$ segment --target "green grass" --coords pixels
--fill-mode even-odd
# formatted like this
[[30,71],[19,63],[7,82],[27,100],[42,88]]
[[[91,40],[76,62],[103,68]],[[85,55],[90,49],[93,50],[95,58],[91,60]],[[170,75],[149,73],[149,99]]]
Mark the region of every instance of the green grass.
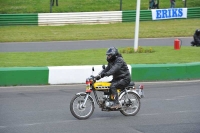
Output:
[[[120,0],[58,0],[59,4],[59,6],[53,6],[53,12],[85,12],[104,11],[116,11],[120,10]],[[10,14],[17,13],[45,13],[50,12],[50,0],[0,0],[1,5],[0,12],[1,13],[5,14],[12,13]],[[136,8],[136,0],[122,0],[122,10],[135,10]],[[187,7],[199,7],[200,5],[200,4],[199,0],[187,0]],[[160,8],[169,8],[170,4],[169,0],[160,0]],[[149,5],[149,0],[141,0],[141,10],[147,10]],[[182,0],[177,0],[176,3],[176,7],[184,7],[184,2],[183,4]]]
[[[0,27],[0,40],[3,42],[15,42],[48,41],[84,40],[107,39],[117,39],[134,38],[134,28],[135,23],[115,23],[117,24],[95,25],[79,25],[57,26],[48,27],[28,26],[10,26]],[[14,52],[0,53],[0,67],[10,67],[45,66],[56,66],[89,65],[97,65],[106,64],[105,55],[106,49],[95,49],[93,50],[79,50],[75,51],[53,52]],[[153,53],[145,53],[123,54],[124,58],[128,64],[152,64],[175,63],[200,62],[200,48],[196,47],[184,46],[178,51],[173,49],[173,43],[171,47],[164,46],[160,47],[152,47],[155,52]],[[199,25],[200,19],[175,19],[177,20],[157,21],[148,21],[140,23],[140,38],[149,37],[155,38],[164,37],[192,36],[195,30]]]
[[[59,52],[22,52],[0,53],[0,67],[21,67],[34,66],[32,67],[41,66],[68,66],[79,65],[77,66],[86,65],[98,65],[107,64],[106,59],[105,53],[107,49],[92,49],[90,50],[78,50]],[[153,64],[174,63],[179,63],[196,62],[200,62],[200,47],[196,47],[184,46],[179,50],[174,50],[173,45],[171,46],[167,46],[145,47],[142,48],[151,48],[156,51],[153,53],[142,53],[122,54],[122,55],[127,63],[128,64]],[[121,50],[125,48],[121,47],[118,49]]]
[[[116,23],[118,24],[101,25],[75,25],[43,27],[33,26],[8,26],[0,27],[0,42],[21,42],[44,41],[57,41],[80,40],[95,40],[118,39],[127,39],[134,38],[135,23]],[[0,53],[0,67],[9,67],[46,66],[60,66],[83,65],[97,65],[106,64],[105,57],[105,53],[106,49],[95,49],[93,50],[65,51],[63,52],[15,52]],[[165,47],[151,47],[156,51],[153,53],[145,53],[123,54],[124,58],[128,64],[150,64],[175,63],[198,62],[200,61],[200,48],[183,46],[180,51],[175,50],[171,47],[163,46]],[[196,28],[199,28],[200,19],[177,19],[173,20],[140,22],[140,30],[139,37],[142,38],[177,37],[192,36]],[[120,6],[118,0],[59,0],[59,6],[53,6],[53,12],[83,12],[106,11],[118,11]],[[1,14],[28,13],[47,13],[50,11],[49,6],[50,8],[49,0],[0,0],[1,5],[0,12]],[[130,0],[123,0],[122,10],[136,10],[136,1]],[[187,1],[187,7],[199,7],[200,4],[199,0]],[[160,8],[169,8],[170,4],[169,0],[160,0]],[[141,10],[147,10],[149,5],[149,0],[141,0]],[[183,2],[181,0],[176,2],[176,7],[183,7]]]
[[[0,42],[21,42],[44,41],[58,41],[81,40],[95,40],[118,39],[134,39],[135,23],[133,22],[131,23],[121,23],[109,24],[87,25],[78,25],[56,26],[46,26],[42,27],[36,26],[4,26],[0,27]],[[193,36],[195,30],[199,27],[200,19],[174,19],[176,20],[154,21],[141,21],[139,31],[140,29],[139,38],[148,38],[171,37],[188,37]]]

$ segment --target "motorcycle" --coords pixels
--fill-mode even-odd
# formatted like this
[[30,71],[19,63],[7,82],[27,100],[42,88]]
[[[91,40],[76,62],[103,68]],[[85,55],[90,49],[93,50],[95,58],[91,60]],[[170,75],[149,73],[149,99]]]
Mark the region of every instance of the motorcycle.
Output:
[[[94,101],[92,94],[91,96],[91,92],[93,92],[97,104],[98,104],[102,111],[120,111],[123,115],[128,116],[133,116],[137,114],[139,112],[141,104],[140,99],[144,97],[144,87],[143,85],[139,85],[139,86],[136,90],[135,86],[135,82],[130,82],[130,84],[126,87],[122,89],[117,89],[119,100],[119,102],[121,106],[121,108],[114,109],[110,107],[114,104],[114,99],[110,93],[109,89],[110,89],[111,82],[103,82],[97,81],[97,75],[96,77],[92,75],[90,77],[86,79],[86,91],[77,93],[75,95],[71,100],[70,105],[70,110],[72,115],[76,118],[80,120],[84,120],[87,119],[93,114],[95,106],[95,99]],[[105,67],[103,64],[102,68],[105,69]],[[92,71],[94,71],[94,67],[93,66]]]

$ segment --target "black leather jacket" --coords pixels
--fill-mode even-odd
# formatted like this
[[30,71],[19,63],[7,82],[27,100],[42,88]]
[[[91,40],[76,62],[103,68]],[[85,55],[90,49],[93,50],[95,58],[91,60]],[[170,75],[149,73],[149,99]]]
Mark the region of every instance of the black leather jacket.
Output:
[[198,33],[197,30],[193,36],[194,40],[195,43],[200,45],[200,33]]
[[117,56],[115,60],[113,62],[109,62],[107,67],[104,69],[102,73],[106,73],[106,77],[107,76],[113,75],[113,79],[115,80],[126,79],[131,80],[130,73],[127,65],[121,56]]

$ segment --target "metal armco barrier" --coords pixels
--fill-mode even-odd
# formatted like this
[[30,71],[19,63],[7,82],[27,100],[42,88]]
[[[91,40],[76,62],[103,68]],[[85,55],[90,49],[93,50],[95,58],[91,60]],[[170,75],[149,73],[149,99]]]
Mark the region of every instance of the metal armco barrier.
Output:
[[188,8],[188,16],[189,20],[191,18],[200,18],[200,7],[196,8]]
[[38,25],[38,14],[0,14],[0,26],[4,26],[17,25]]
[[[29,14],[0,14],[0,26],[15,25],[59,25],[76,24],[95,23],[111,23],[116,22],[114,23],[127,22],[135,22],[136,15],[136,11],[135,10],[131,10],[129,11],[117,11],[97,12],[87,12],[67,13],[55,13],[53,14],[49,13]],[[195,18],[200,18],[200,7],[195,7],[197,8],[188,8],[188,12],[187,17],[188,19]],[[152,21],[152,17],[151,10],[141,10],[140,13],[140,21]]]
[[38,16],[38,24],[39,26],[56,25],[60,25],[77,24],[102,24],[117,23],[122,22],[122,12],[120,11],[107,11],[105,12],[90,12],[66,13],[39,13]]
[[[122,14],[122,22],[135,22],[136,16],[136,11],[135,10],[132,10],[128,11],[123,11]],[[151,10],[141,10],[140,13],[140,21],[152,21],[152,17]]]
[[[130,10],[132,11],[123,11],[122,14],[123,14],[122,17],[122,22],[135,22],[136,15],[136,11],[134,10]],[[200,7],[196,7],[198,8],[188,8],[187,19],[196,18],[200,18]],[[152,17],[151,10],[141,10],[140,13],[140,21],[152,21]]]

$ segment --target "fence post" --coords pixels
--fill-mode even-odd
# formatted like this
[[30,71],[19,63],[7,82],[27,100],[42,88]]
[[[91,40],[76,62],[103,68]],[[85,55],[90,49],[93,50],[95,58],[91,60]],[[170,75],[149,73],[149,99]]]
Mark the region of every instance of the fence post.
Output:
[[186,1],[188,0],[183,0],[185,1],[184,6],[185,8],[186,6]]
[[52,0],[50,0],[50,13],[52,13]]
[[122,11],[122,0],[120,0],[120,11]]

